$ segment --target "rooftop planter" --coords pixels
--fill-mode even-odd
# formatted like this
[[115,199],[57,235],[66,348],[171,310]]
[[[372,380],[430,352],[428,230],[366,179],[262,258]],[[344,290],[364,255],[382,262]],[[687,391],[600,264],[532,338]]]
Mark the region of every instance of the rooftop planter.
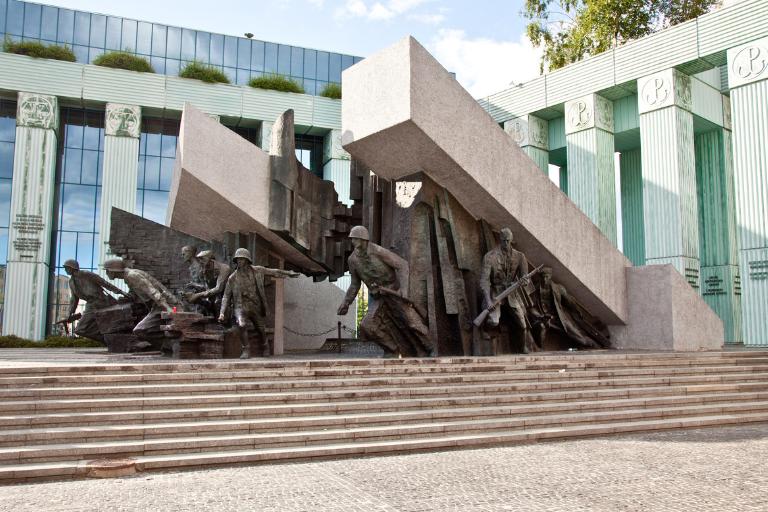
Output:
[[97,57],[92,63],[97,66],[113,68],[150,73],[156,73],[150,64],[147,59],[124,51],[111,51],[103,54]]
[[342,90],[341,85],[334,83],[329,83],[322,90],[319,95],[325,97],[333,99],[342,99]]
[[201,63],[202,62],[193,61],[188,64],[180,71],[179,76],[183,78],[197,79],[207,83],[220,83],[229,84],[230,80],[222,71],[215,67]]
[[248,83],[249,86],[254,88],[274,90],[284,92],[289,92],[302,94],[305,93],[304,88],[299,84],[290,78],[280,75],[275,74],[265,76],[252,78]]
[[29,56],[35,58],[40,58],[58,60],[72,62],[76,62],[76,56],[69,47],[65,46],[51,45],[47,45],[34,41],[15,42],[10,39],[6,38],[3,43],[3,52]]

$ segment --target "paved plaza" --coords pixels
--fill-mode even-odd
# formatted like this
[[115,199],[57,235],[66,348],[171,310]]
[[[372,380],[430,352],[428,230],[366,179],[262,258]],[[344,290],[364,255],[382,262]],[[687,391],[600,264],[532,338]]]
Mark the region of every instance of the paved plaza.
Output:
[[768,469],[768,423],[745,426],[668,432],[496,448],[385,457],[244,467],[133,476],[119,479],[70,481],[0,487],[0,511],[55,511],[152,510],[283,511],[616,511],[768,511]]

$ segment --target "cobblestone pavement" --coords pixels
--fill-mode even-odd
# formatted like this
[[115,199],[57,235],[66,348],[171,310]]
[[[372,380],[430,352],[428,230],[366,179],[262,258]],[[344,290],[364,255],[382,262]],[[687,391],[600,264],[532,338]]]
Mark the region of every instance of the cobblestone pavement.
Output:
[[385,457],[216,469],[190,472],[145,474],[121,479],[70,481],[0,487],[0,511],[153,511],[190,510],[289,512],[313,511],[608,511],[768,511],[768,424],[745,426],[668,432],[494,448]]

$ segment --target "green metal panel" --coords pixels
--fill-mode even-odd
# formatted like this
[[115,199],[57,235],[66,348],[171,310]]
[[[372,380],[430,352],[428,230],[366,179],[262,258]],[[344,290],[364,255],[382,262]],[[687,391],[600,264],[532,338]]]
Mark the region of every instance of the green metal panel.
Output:
[[611,87],[616,84],[613,74],[613,51],[611,50],[590,58],[560,69],[548,74],[546,78],[546,102],[547,106],[560,103]]
[[166,91],[166,76],[157,74],[132,71],[94,66],[83,66],[83,87],[82,96],[85,100],[120,103],[162,109],[166,107],[165,97]]
[[638,111],[637,94],[631,95],[614,101],[614,134],[639,128],[639,116]]
[[566,166],[559,166],[559,187],[567,197],[568,194],[568,174]]
[[538,148],[531,146],[525,146],[523,150],[536,164],[542,171],[548,174],[549,162],[549,156],[548,151]]
[[294,108],[295,124],[308,126],[312,124],[313,114],[313,103],[312,96],[303,94],[289,93],[268,90],[249,88],[243,88],[243,104],[242,109],[243,117],[273,121],[287,109]]
[[182,110],[185,102],[189,102],[206,113],[240,118],[242,105],[242,87],[226,84],[211,84],[196,80],[177,77],[167,77],[166,108],[172,110]]
[[735,264],[722,266],[701,266],[701,293],[703,298],[712,309],[716,312],[723,322],[725,343],[742,343],[742,311],[739,266]]
[[633,150],[622,152],[620,156],[620,175],[623,244],[623,252],[636,266],[645,265],[643,205],[643,184],[641,158],[641,152],[638,148]]
[[74,63],[45,59],[38,59],[25,56],[0,52],[0,89],[13,92],[23,91],[39,93],[80,100],[82,93],[82,83],[83,65]]
[[495,94],[491,95],[487,98],[480,100],[481,104],[491,115],[498,122],[502,122],[521,115],[525,115],[536,111],[546,107],[545,82],[545,77],[541,76],[518,86],[517,85]]
[[567,135],[568,195],[574,202],[597,226],[615,246],[617,242],[616,206],[613,133],[594,128]]
[[315,96],[313,99],[313,114],[312,125],[340,129],[341,127],[341,100]]
[[698,18],[698,49],[701,57],[705,57],[718,51],[742,44],[768,35],[768,25],[765,21],[768,16],[768,3],[764,0],[752,0],[750,1],[742,1],[702,16]]
[[549,121],[548,134],[550,151],[566,147],[565,122],[565,117],[559,117]]
[[722,95],[719,88],[715,88],[708,84],[693,77],[691,79],[692,105],[692,110],[694,114],[718,126],[723,126],[723,108]]
[[615,54],[615,79],[618,84],[673,67],[679,64],[694,60],[698,58],[696,20],[692,20],[625,44],[617,48]]
[[742,292],[743,340],[745,346],[768,346],[768,248],[740,250],[741,288]]
[[643,213],[645,225],[645,242],[646,264],[672,263],[693,287],[699,288],[699,253],[698,216],[695,177],[695,160],[693,138],[693,115],[679,107],[668,107],[640,115],[642,171],[643,177]]

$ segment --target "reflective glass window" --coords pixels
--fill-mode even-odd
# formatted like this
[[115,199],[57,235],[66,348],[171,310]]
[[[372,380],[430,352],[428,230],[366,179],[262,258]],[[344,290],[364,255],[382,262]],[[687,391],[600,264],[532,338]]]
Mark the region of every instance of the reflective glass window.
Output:
[[222,70],[229,80],[230,83],[236,83],[237,73],[236,69],[234,68],[224,67]]
[[100,48],[93,47],[89,49],[87,63],[91,63],[100,55],[104,53],[104,49]]
[[[0,265],[6,265],[7,259],[8,237],[8,229],[10,222],[10,212],[15,134],[15,117],[16,107],[15,103],[7,100],[0,99]],[[0,311],[4,298],[0,293]],[[0,314],[0,327],[2,324],[2,318]],[[2,1],[0,7],[3,7]]]
[[166,27],[162,25],[153,24],[152,29],[152,56],[164,57],[166,53]]
[[13,161],[14,143],[0,140],[0,178],[12,178],[13,168]]
[[248,39],[239,38],[237,41],[238,45],[237,54],[237,67],[243,69],[247,69],[250,67],[251,57],[251,47],[252,41]]
[[95,228],[95,209],[96,187],[87,185],[65,183],[63,186],[63,193],[61,197],[61,208],[62,212],[61,221],[61,229],[69,231],[87,231],[92,232]]
[[209,63],[210,47],[210,35],[211,34],[199,31],[196,34],[196,50],[195,59],[201,62],[205,63]]
[[90,33],[90,14],[83,12],[75,12],[74,37],[74,43],[85,46],[89,45]]
[[10,34],[21,36],[23,32],[24,14],[24,4],[17,0],[8,0],[7,11],[6,18],[7,16],[6,25],[6,32]]
[[145,218],[161,224],[165,222],[166,215],[168,204],[168,200],[169,192],[164,191],[144,190],[143,199],[141,206],[141,215]]
[[217,34],[210,34],[210,62],[212,65],[221,66],[223,62],[224,40],[224,36]]
[[291,46],[280,44],[278,51],[278,60],[277,73],[283,75],[290,75],[291,50]]
[[291,47],[291,65],[290,74],[295,77],[300,77],[304,76],[304,49],[296,47]]
[[103,129],[96,126],[87,126],[83,127],[83,140],[82,145],[83,149],[99,151],[104,135]]
[[237,67],[238,57],[237,53],[238,51],[238,38],[231,36],[226,36],[224,43],[224,59],[223,64],[227,67]]
[[80,181],[82,184],[95,185],[98,183],[99,165],[99,151],[85,150],[82,152],[81,165],[81,172]]
[[181,29],[176,27],[167,27],[167,44],[166,57],[176,59],[180,59],[181,45]]
[[61,43],[66,43],[70,44],[73,42],[74,32],[74,12],[66,9],[58,9],[58,20],[57,41]]
[[264,71],[265,67],[265,43],[261,41],[251,41],[251,69],[257,71]]
[[177,136],[176,134],[168,134],[164,133],[161,137],[161,152],[158,154],[162,157],[168,159],[175,159],[176,152]]
[[152,42],[152,23],[138,22],[136,46],[135,51],[140,54],[146,55],[150,55]]
[[195,56],[195,44],[196,36],[195,31],[187,29],[182,29],[181,60],[194,60]]
[[316,89],[316,81],[314,80],[308,79],[304,79],[303,82],[303,86],[306,94],[315,95],[319,93],[319,92],[321,92]]
[[354,60],[352,56],[346,55],[342,55],[342,71],[345,70],[354,64]]
[[110,50],[121,50],[121,43],[122,21],[120,18],[110,17],[107,19],[106,32],[106,48]]
[[40,38],[40,29],[42,9],[42,5],[28,3],[25,7],[23,36],[33,38]]
[[239,85],[243,85],[247,84],[250,78],[250,71],[246,69],[237,69],[236,74],[236,81],[235,83]]
[[265,56],[264,73],[276,73],[278,70],[278,45],[273,43],[265,43]]
[[359,62],[364,59],[361,57],[354,57],[354,62],[355,64]]
[[316,79],[317,50],[304,49],[304,54],[303,77],[310,79]]
[[165,64],[165,74],[172,76],[178,76],[180,69],[180,61],[175,59],[166,59]]
[[139,146],[139,177],[137,185],[136,206],[137,213],[146,218],[164,224],[175,158],[179,124],[178,120],[150,118],[145,118]]
[[166,59],[159,57],[150,57],[150,64],[156,73],[162,74],[166,74],[166,67],[165,63]]
[[105,44],[106,24],[107,19],[106,16],[94,14],[91,17],[90,40],[90,46],[95,47],[104,48]]
[[[6,229],[10,223],[10,208],[12,189],[12,179],[0,179],[0,226]],[[0,258],[3,264],[5,263],[5,259],[6,253],[0,250]]]
[[137,23],[135,20],[123,19],[122,26],[121,49],[128,51],[135,52],[137,48],[136,40],[137,36]]
[[329,77],[329,52],[318,51],[317,56],[317,70],[316,79],[324,81],[328,81]]
[[7,0],[0,0],[0,32],[3,32],[5,30],[6,20],[7,4]]
[[89,63],[89,49],[87,46],[75,45],[71,49],[75,54],[77,62],[84,63]]
[[334,82],[341,83],[341,55],[332,53],[329,59],[329,81]]

